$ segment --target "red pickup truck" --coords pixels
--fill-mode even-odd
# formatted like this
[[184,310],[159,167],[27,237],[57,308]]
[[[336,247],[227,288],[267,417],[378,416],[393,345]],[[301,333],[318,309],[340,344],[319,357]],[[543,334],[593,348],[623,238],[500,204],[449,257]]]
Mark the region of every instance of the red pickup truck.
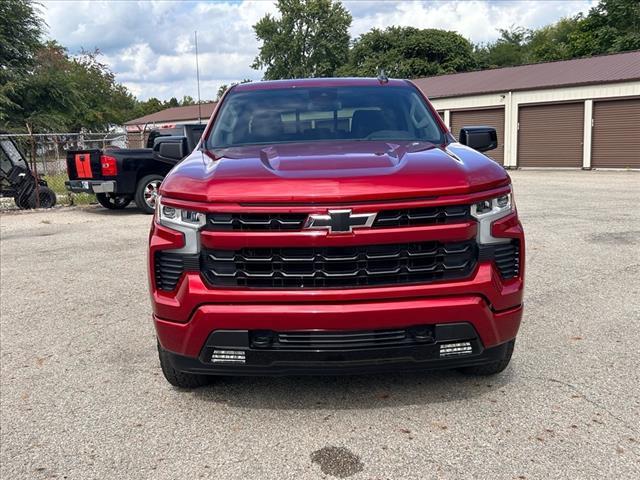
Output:
[[497,147],[496,129],[480,126],[462,128],[457,142],[425,96],[410,81],[381,79],[308,79],[241,84],[231,88],[217,106],[196,149],[164,178],[150,234],[149,265],[151,294],[160,361],[164,375],[171,384],[185,389],[204,385],[214,375],[264,375],[361,373],[412,369],[457,368],[473,374],[496,374],[509,364],[523,311],[524,235],[516,210],[510,178],[505,169],[479,152]]

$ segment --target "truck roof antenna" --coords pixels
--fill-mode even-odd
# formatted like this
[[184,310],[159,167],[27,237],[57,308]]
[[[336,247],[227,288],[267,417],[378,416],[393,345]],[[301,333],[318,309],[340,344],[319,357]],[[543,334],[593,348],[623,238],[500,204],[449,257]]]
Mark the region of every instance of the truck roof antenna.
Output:
[[198,124],[202,123],[201,101],[200,96],[200,82],[199,73],[198,52],[198,48],[197,29],[194,33],[195,39],[195,46],[196,68],[197,82],[197,86],[198,118]]
[[384,84],[388,83],[389,80],[385,73],[384,69],[380,68],[378,72],[377,80],[382,84]]

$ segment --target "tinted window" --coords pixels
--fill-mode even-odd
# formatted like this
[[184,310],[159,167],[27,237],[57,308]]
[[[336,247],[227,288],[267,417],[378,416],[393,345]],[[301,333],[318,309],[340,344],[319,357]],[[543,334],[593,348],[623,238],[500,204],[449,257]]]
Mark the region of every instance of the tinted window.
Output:
[[411,87],[372,86],[368,87],[292,88],[287,89],[231,92],[226,98],[207,141],[208,148],[220,148],[236,146],[294,142],[345,140],[425,141],[435,143],[442,143],[443,134],[420,95]]

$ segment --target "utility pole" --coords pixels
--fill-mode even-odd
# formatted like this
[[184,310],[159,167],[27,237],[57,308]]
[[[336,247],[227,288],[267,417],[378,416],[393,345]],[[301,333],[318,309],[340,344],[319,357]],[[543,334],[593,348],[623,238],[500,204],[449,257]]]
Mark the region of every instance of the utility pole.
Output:
[[197,31],[194,32],[195,40],[196,65],[197,84],[198,118],[198,123],[202,123],[201,120],[201,110],[200,87],[199,70],[198,53],[198,48]]

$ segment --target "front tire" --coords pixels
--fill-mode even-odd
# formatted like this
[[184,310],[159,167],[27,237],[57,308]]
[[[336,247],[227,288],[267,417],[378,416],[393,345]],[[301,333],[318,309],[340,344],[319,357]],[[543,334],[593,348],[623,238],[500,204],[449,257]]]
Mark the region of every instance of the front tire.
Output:
[[135,197],[135,202],[139,209],[148,214],[153,214],[155,210],[156,202],[159,191],[160,185],[163,179],[162,175],[152,174],[144,177],[138,182]]
[[[33,190],[31,194],[27,196],[25,195],[15,197],[14,200],[17,206],[22,209],[51,208],[57,203],[57,198],[55,192],[47,186],[39,186],[38,188]],[[36,201],[36,194],[38,199],[40,201]]]
[[184,389],[192,389],[207,385],[211,383],[211,376],[194,374],[179,371],[174,368],[170,360],[168,352],[162,348],[158,342],[157,347],[161,366],[164,377],[172,386]]
[[[39,206],[41,208],[51,208],[56,205],[57,199],[56,195],[53,190],[48,187],[40,186],[38,190]],[[35,193],[34,196],[35,199]]]
[[471,375],[484,376],[491,376],[500,373],[506,369],[510,362],[515,346],[515,339],[507,343],[502,358],[487,364],[467,367],[459,369],[463,373]]
[[33,207],[30,207],[29,199],[28,197],[16,195],[14,198],[14,201],[17,207],[24,210],[32,208]]
[[126,208],[132,200],[132,196],[116,196],[109,194],[101,193],[97,193],[96,198],[101,205],[106,208],[112,210],[118,210]]

